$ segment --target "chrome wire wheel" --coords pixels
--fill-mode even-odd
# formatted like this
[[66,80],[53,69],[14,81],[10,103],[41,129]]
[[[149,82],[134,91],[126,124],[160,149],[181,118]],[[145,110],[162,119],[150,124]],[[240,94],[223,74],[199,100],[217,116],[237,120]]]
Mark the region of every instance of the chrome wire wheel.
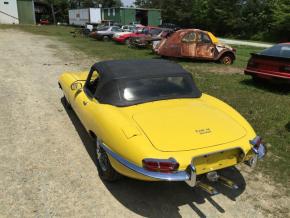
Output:
[[97,166],[99,173],[100,178],[109,182],[113,182],[116,181],[121,178],[121,176],[112,166],[110,162],[110,160],[107,154],[103,148],[101,146],[102,141],[96,139],[96,156]]

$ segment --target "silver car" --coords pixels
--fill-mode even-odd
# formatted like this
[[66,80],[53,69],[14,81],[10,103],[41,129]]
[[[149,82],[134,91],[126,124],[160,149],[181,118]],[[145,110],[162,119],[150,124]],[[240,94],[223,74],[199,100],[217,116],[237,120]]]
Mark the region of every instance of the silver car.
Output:
[[97,31],[94,32],[89,35],[93,38],[95,38],[101,40],[106,40],[104,41],[111,39],[114,34],[120,32],[124,31],[119,27],[117,26],[104,26],[99,28],[98,27]]

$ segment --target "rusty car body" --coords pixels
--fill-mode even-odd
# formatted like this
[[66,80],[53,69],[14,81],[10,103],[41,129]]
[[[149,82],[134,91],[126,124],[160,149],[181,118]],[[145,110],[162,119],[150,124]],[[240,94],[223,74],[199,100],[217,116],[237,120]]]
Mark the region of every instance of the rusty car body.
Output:
[[155,42],[158,43],[170,33],[174,30],[168,29],[155,29],[155,31],[153,31],[149,34],[145,35],[140,35],[133,37],[131,37],[129,42],[131,47],[142,48],[152,48],[153,42],[155,45]]
[[189,58],[206,60],[219,61],[224,64],[232,64],[234,61],[236,56],[235,53],[235,49],[227,45],[220,43],[218,39],[210,32],[197,29],[183,29],[175,32],[171,34],[167,37],[161,40],[159,44],[154,47],[154,50],[158,55],[168,57]]

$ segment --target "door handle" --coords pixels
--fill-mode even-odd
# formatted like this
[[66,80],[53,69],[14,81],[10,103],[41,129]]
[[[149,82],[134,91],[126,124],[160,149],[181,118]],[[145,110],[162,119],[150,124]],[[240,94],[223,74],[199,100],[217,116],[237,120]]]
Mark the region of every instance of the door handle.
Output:
[[83,101],[83,105],[85,106],[89,103],[87,101]]

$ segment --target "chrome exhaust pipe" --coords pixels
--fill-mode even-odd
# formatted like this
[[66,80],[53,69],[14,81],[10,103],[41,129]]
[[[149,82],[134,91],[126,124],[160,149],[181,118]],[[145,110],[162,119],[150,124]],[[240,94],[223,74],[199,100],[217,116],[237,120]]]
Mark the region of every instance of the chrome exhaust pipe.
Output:
[[207,193],[211,195],[215,195],[218,194],[218,191],[213,187],[205,183],[199,182],[197,183],[197,187],[199,187],[203,190],[207,192]]
[[222,176],[219,176],[218,180],[224,185],[227,187],[231,188],[232,189],[236,190],[240,187],[231,180]]

